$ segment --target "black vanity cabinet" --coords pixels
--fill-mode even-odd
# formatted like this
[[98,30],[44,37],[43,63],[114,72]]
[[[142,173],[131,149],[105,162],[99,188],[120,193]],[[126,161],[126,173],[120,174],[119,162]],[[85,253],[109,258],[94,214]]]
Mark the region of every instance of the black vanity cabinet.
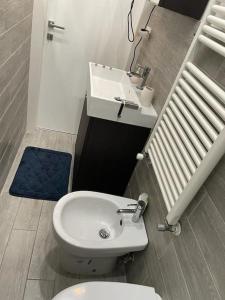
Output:
[[132,173],[137,163],[136,158],[137,153],[142,151],[145,144],[150,133],[150,129],[131,125],[129,125],[88,116],[85,102],[83,110],[76,143],[75,148],[75,156],[72,191],[86,190],[123,196],[124,193]]
[[198,20],[200,20],[204,12],[209,0],[160,0],[159,6],[172,10],[185,15],[189,16]]

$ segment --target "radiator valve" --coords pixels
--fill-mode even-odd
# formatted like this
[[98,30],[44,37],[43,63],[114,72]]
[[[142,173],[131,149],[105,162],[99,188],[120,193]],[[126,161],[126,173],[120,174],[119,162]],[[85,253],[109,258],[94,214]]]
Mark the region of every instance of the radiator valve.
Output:
[[149,156],[147,152],[142,152],[144,153],[139,153],[136,155],[136,159],[140,161],[144,160],[145,158],[149,158]]
[[175,225],[170,225],[166,220],[164,224],[158,224],[157,226],[157,230],[163,232],[170,232],[177,236],[179,236],[181,233],[181,224],[179,222]]

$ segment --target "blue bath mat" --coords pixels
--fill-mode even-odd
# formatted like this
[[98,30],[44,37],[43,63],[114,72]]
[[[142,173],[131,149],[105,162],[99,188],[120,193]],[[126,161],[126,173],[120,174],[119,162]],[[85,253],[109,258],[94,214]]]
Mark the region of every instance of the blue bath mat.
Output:
[[71,154],[62,152],[45,149],[38,148],[34,147],[27,147],[24,152],[19,166],[12,184],[9,191],[11,195],[15,196],[28,198],[48,200],[52,200],[57,201],[68,192],[68,187],[70,171],[71,160],[72,158]]

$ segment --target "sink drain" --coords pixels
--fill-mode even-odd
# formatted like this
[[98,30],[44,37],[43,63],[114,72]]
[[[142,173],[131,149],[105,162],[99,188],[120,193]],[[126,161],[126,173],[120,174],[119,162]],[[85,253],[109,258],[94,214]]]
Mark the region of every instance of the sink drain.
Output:
[[99,236],[103,239],[106,239],[110,237],[110,233],[105,229],[101,229],[99,232]]

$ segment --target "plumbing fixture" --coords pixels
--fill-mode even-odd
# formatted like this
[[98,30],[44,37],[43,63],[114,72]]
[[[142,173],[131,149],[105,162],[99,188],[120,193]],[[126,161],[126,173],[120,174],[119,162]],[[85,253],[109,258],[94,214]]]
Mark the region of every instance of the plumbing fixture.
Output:
[[[132,71],[132,67],[135,61],[136,53],[137,49],[141,44],[143,38],[141,35],[140,37],[136,43],[136,44],[133,51],[133,55],[131,61],[129,69],[131,73]],[[147,29],[148,26],[151,19],[152,15],[154,11],[157,6],[158,5],[153,5],[153,6],[149,14],[149,16],[145,25],[143,28],[143,29]],[[153,0],[158,2],[160,1],[158,0]]]
[[52,29],[57,28],[58,29],[65,30],[65,27],[60,26],[55,24],[55,22],[50,20],[48,22],[48,27]]
[[139,31],[139,35],[144,39],[149,39],[151,35],[152,29],[152,28],[148,26],[145,28],[141,28]]
[[164,224],[158,224],[157,226],[157,230],[163,232],[170,232],[177,236],[179,236],[181,232],[181,224],[178,222],[177,224],[173,225],[168,224],[167,220],[166,219]]
[[[136,211],[136,209],[132,209],[126,208],[128,209],[118,209],[117,212],[118,214],[123,213],[135,213]],[[133,206],[137,207],[137,204],[131,204],[129,205],[127,206]]]
[[148,153],[144,151],[143,153],[137,153],[136,158],[137,160],[141,161],[145,159],[149,159],[149,154]]
[[135,258],[134,253],[129,253],[125,255],[119,258],[121,259],[118,260],[118,264],[121,265],[125,265],[131,262],[132,263],[134,262]]
[[135,39],[135,35],[133,25],[133,9],[135,1],[136,0],[132,0],[131,3],[130,9],[128,13],[127,19],[128,23],[128,41],[132,43],[133,43]]
[[141,65],[139,64],[136,66],[135,75],[137,75],[141,77],[143,76],[144,67]]
[[117,98],[120,100],[116,100],[121,102],[121,103],[117,116],[119,118],[121,118],[123,110],[125,106],[125,100],[123,99]]
[[139,109],[139,105],[131,101],[124,99],[123,99],[119,97],[115,97],[113,98],[117,101],[123,102],[124,100],[125,104],[124,104],[125,106],[126,107],[137,110]]
[[123,99],[119,97],[114,97],[115,100],[121,102],[121,103],[117,116],[119,118],[121,118],[124,107],[126,107],[132,109],[137,110],[139,109],[139,105],[131,101]]
[[141,83],[139,83],[141,84],[137,86],[137,89],[143,90],[143,89],[145,86],[149,75],[151,70],[151,68],[147,66],[141,67],[143,66],[138,65],[138,68],[136,73],[140,75],[142,79]]
[[133,72],[129,72],[131,71],[127,72],[127,76],[130,77],[131,77],[136,74]]
[[133,222],[136,223],[140,220],[141,216],[143,216],[145,210],[148,204],[148,194],[146,193],[142,193],[139,197],[137,203],[138,204],[130,204],[126,205],[129,207],[133,206],[136,208],[132,209],[127,208],[125,209],[118,209],[117,212],[118,214],[123,213],[128,213],[133,214],[132,219]]
[[[60,259],[62,266],[67,272],[86,275],[91,274],[100,275],[110,273],[115,268],[118,258],[126,254],[143,250],[148,245],[148,239],[145,227],[144,220],[141,218],[137,224],[132,221],[132,217],[126,218],[122,215],[115,213],[119,207],[125,207],[129,204],[138,202],[128,198],[87,191],[69,193],[59,200],[54,210],[53,217],[53,224],[58,244],[60,248]],[[86,199],[90,199],[90,201],[83,201]],[[81,210],[83,213],[79,213]],[[82,236],[80,233],[82,230]]]
[[110,237],[110,233],[107,229],[103,228],[99,230],[99,235],[102,239],[106,239]]

